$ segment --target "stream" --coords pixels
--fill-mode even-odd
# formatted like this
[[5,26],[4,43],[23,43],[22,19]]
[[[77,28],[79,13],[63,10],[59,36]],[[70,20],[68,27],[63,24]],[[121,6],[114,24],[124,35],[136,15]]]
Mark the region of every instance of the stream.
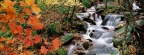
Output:
[[[90,7],[92,8],[86,9],[88,10],[84,13],[76,13],[76,16],[82,21],[86,23],[88,27],[86,32],[85,34],[81,34],[83,39],[87,41],[83,42],[86,43],[84,42],[90,43],[88,44],[80,44],[78,43],[83,41],[79,41],[74,44],[69,46],[68,51],[68,55],[72,55],[76,54],[81,55],[111,55],[113,53],[117,55],[120,55],[120,51],[116,48],[113,45],[113,39],[115,35],[114,33],[115,31],[116,26],[118,25],[121,20],[121,17],[124,17],[124,15],[117,14],[111,13],[107,14],[103,20],[102,17],[96,13],[96,8],[98,7],[94,6]],[[133,3],[133,10],[139,9],[141,9],[134,4],[136,3]],[[85,47],[85,45],[89,45],[89,47]],[[90,45],[91,42],[92,45]],[[84,48],[81,48],[82,47]],[[78,50],[80,51],[77,51]],[[79,52],[81,53],[78,53]]]

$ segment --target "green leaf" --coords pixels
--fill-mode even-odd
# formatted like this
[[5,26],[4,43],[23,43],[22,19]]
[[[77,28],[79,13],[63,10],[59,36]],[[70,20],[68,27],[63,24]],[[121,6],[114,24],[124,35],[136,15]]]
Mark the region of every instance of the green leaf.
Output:
[[57,50],[58,55],[67,55],[67,51],[62,48],[61,48]]
[[128,25],[128,31],[131,32],[133,28],[131,25]]
[[0,36],[2,36],[3,35],[1,31],[0,32]]
[[37,31],[35,30],[31,33],[34,35],[38,34],[37,33]]
[[127,43],[131,41],[132,37],[132,33],[131,32],[127,32],[126,41]]
[[71,34],[69,34],[67,35],[62,38],[61,39],[62,42],[65,43],[73,38],[73,35]]
[[116,53],[112,52],[111,55],[116,55]]

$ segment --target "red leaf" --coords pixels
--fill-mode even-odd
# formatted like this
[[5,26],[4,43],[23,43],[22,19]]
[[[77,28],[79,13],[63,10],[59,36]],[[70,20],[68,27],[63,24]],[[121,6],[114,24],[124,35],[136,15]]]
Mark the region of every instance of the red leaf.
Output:
[[43,53],[45,55],[46,55],[46,54],[48,50],[48,49],[45,48],[45,46],[41,46],[40,53]]
[[25,32],[27,36],[31,36],[32,32],[32,30],[30,29],[25,29],[24,32]]
[[10,27],[11,28],[10,31],[11,32],[14,34],[17,34],[22,32],[23,28],[22,26],[18,26],[14,23],[16,22],[10,22],[9,28]]
[[25,37],[21,34],[15,34],[14,36],[19,40],[23,40],[24,38]]
[[56,49],[60,48],[58,47],[61,46],[62,42],[58,39],[60,38],[57,38],[52,41],[53,45],[54,48]]
[[9,27],[11,28],[15,28],[16,25],[15,22],[10,22]]
[[33,40],[27,37],[23,40],[23,42],[25,47],[33,46],[34,44]]
[[35,35],[34,38],[34,42],[36,43],[40,43],[38,42],[42,41],[42,37],[41,39],[39,35]]
[[3,49],[5,51],[11,50],[11,48],[7,46],[4,46]]
[[8,55],[18,55],[14,52],[9,52],[11,53],[7,54]]

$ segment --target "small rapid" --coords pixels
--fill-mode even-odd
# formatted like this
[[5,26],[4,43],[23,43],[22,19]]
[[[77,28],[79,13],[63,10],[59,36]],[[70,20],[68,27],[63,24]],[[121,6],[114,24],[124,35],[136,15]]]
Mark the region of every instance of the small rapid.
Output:
[[[87,9],[87,12],[83,13],[76,13],[76,15],[80,20],[85,22],[86,23],[88,27],[86,33],[84,34],[82,34],[82,38],[86,40],[91,40],[92,42],[92,46],[91,46],[87,49],[83,50],[84,55],[111,55],[111,53],[116,53],[114,54],[119,55],[120,53],[120,51],[116,48],[113,46],[113,41],[115,28],[119,23],[121,20],[122,15],[117,14],[113,14],[111,13],[106,15],[103,21],[102,18],[102,17],[96,13],[96,6],[92,6],[91,8]],[[80,48],[80,44],[75,43],[74,45],[69,46],[68,53],[68,55],[72,55],[76,53],[76,48]]]

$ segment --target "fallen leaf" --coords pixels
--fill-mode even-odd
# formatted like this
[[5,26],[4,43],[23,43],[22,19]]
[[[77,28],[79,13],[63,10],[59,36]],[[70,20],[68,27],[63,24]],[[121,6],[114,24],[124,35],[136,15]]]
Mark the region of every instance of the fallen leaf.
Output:
[[41,30],[43,28],[44,24],[40,23],[35,23],[37,24],[32,24],[31,26],[33,30]]
[[14,52],[11,52],[6,55],[18,55]]
[[43,53],[45,55],[47,54],[48,49],[45,48],[45,46],[41,46],[40,53]]
[[11,48],[7,46],[3,46],[3,51],[7,51],[11,50]]
[[20,22],[24,24],[25,23],[24,14],[20,14],[19,17],[20,15],[19,20]]
[[32,32],[32,30],[30,29],[24,29],[24,33],[25,32],[27,36],[31,36]]
[[23,41],[24,45],[26,48],[30,46],[33,46],[34,45],[34,41],[28,37],[26,37]]
[[32,11],[30,9],[26,8],[24,8],[24,12],[28,15],[32,15],[31,14]]
[[62,42],[58,39],[60,38],[57,38],[52,41],[53,45],[54,48],[56,49],[60,48],[58,47],[61,46]]
[[6,27],[4,25],[2,28],[2,33],[5,33],[6,31]]
[[33,5],[35,0],[25,0],[26,4],[30,6]]
[[26,3],[24,1],[20,1],[20,6],[26,6]]
[[41,39],[39,35],[34,35],[34,42],[36,43],[40,43],[38,42],[42,41],[42,37]]
[[13,44],[14,43],[14,39],[7,39],[6,43],[9,44]]
[[49,45],[49,41],[48,43],[45,39],[44,42],[44,44],[47,45]]
[[3,37],[2,38],[1,36],[0,41],[5,41],[7,39]]

